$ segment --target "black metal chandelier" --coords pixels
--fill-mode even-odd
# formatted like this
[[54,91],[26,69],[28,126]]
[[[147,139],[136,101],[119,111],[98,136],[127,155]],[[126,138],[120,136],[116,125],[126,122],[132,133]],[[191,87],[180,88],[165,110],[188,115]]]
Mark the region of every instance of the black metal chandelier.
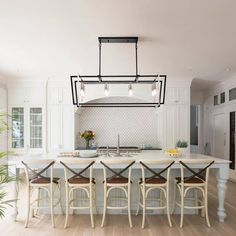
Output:
[[[138,74],[138,60],[137,49],[138,37],[98,37],[99,45],[99,71],[98,75],[71,75],[70,78],[71,84],[72,98],[73,104],[79,107],[161,107],[159,106],[165,103],[166,82],[167,76],[163,74],[149,75],[142,75]],[[155,96],[155,101],[153,102],[104,102],[100,103],[92,102],[83,102],[80,98],[85,95],[85,86],[93,85],[96,84],[104,85],[104,90],[107,97],[110,84],[128,84],[128,92],[131,97],[133,93],[132,85],[137,84],[150,84],[151,86],[152,96]],[[102,43],[131,43],[135,44],[135,63],[136,73],[133,75],[102,75],[101,67],[102,53]]]

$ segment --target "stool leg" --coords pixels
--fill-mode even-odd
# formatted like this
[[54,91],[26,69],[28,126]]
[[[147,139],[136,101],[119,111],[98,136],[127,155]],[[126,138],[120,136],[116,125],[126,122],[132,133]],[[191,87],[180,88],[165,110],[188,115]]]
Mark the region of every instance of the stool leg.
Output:
[[131,191],[131,187],[129,182],[128,187],[128,215],[130,227],[132,228],[131,212],[130,199],[131,193],[130,195]]
[[184,211],[184,189],[182,185],[181,188],[181,214],[180,227],[182,228],[183,227],[183,223]]
[[[202,218],[205,217],[205,208],[202,208],[201,211],[201,216]],[[205,198],[203,192],[202,195],[202,204],[205,204]]]
[[205,189],[204,200],[204,206],[205,212],[206,220],[208,227],[211,227],[209,219],[208,210],[208,200],[207,189]]
[[40,195],[41,197],[40,191],[40,187],[38,188],[37,201],[37,206],[36,215],[39,215],[39,207],[40,203],[39,205],[40,201]]
[[59,191],[60,197],[59,195],[60,199],[60,206],[62,215],[64,215],[64,210],[62,204],[62,193],[61,186],[62,188],[61,183],[59,183],[59,185],[58,183]]
[[[163,206],[163,193],[161,189],[159,190],[160,194],[160,204],[159,202],[161,208],[162,206]],[[163,214],[163,210],[161,209],[160,212],[162,214]]]
[[137,206],[136,217],[138,215],[140,206],[140,194],[141,188],[139,184],[138,189],[138,202]]
[[176,206],[176,193],[177,195],[176,191],[177,185],[176,187],[176,182],[174,182],[174,191],[173,195],[174,193],[173,200],[173,205],[172,209],[171,214],[175,214],[174,213]]
[[27,215],[25,223],[25,228],[29,227],[28,226],[29,219],[30,213],[30,204],[31,206],[30,201],[30,192],[31,190],[29,185],[27,188]]
[[142,224],[142,228],[144,228],[145,224],[145,217],[146,203],[146,197],[145,188],[146,187],[142,186],[142,190],[143,204],[143,211]]
[[102,228],[104,225],[106,213],[107,201],[107,196],[108,198],[107,193],[107,187],[105,182],[104,185],[104,201],[103,216],[101,226]]
[[90,202],[90,212],[91,224],[92,228],[94,228],[94,224],[93,213],[93,195],[92,191],[93,193],[92,186],[90,183],[89,190],[90,192],[89,195],[90,200],[89,198]]
[[[72,190],[72,194],[71,192],[72,196],[72,202],[71,205],[72,203],[72,207],[74,207],[74,203],[76,192],[76,190]],[[76,214],[75,213],[75,209],[72,209],[72,215]],[[82,192],[81,194],[83,194]]]
[[94,210],[96,213],[97,216],[98,214],[96,203],[96,187],[94,183],[93,185],[93,206]]
[[64,228],[67,228],[68,219],[69,211],[69,191],[68,187],[69,189],[68,184],[66,181],[65,185],[66,195],[66,216],[65,221]]
[[170,228],[171,226],[172,228],[172,224],[170,214],[169,199],[169,188],[167,185],[166,197],[166,201],[167,215]]
[[53,186],[51,183],[50,188],[50,201],[51,215],[52,226],[55,227],[54,214],[54,197],[53,190]]
[[[198,194],[197,189],[194,189],[194,193],[195,203],[195,207],[199,206],[198,205]],[[197,208],[196,210],[196,214],[198,214],[199,213]]]

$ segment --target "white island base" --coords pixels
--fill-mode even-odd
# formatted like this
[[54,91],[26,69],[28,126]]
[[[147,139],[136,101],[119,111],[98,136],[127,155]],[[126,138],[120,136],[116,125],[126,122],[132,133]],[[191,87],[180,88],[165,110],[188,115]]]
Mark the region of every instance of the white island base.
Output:
[[[138,186],[138,182],[141,177],[141,171],[140,167],[139,160],[146,159],[163,159],[170,158],[174,160],[175,164],[171,167],[170,190],[170,209],[172,209],[173,203],[173,181],[175,177],[180,176],[180,171],[179,160],[184,159],[214,159],[215,163],[210,167],[211,169],[210,171],[215,175],[217,180],[218,196],[218,203],[219,201],[217,212],[220,222],[224,222],[226,215],[224,205],[226,188],[226,184],[229,177],[229,161],[221,159],[203,155],[197,154],[187,154],[181,158],[174,158],[165,156],[162,151],[144,151],[129,157],[120,157],[123,158],[128,158],[136,160],[136,162],[133,166],[132,175],[131,204],[132,214],[135,214],[137,209],[138,195],[139,188]],[[103,176],[102,167],[99,160],[106,158],[118,158],[116,157],[109,157],[101,156],[97,158],[94,158],[95,162],[94,167],[94,176],[96,180],[96,198],[97,210],[100,215],[103,209]],[[63,168],[61,164],[60,164],[56,155],[43,155],[39,156],[31,155],[14,158],[9,161],[9,163],[11,166],[11,170],[19,177],[19,171],[22,167],[21,160],[25,160],[29,158],[41,158],[39,159],[48,158],[55,158],[56,161],[54,175],[62,178],[64,177]],[[108,210],[106,214],[127,214],[127,210]],[[145,214],[159,214],[166,213],[163,210],[148,210]],[[19,187],[17,181],[14,185],[14,195],[15,199],[18,199],[18,195]],[[111,196],[114,194],[116,197],[120,197],[122,193],[120,190],[114,190],[113,194],[111,192]],[[17,202],[16,202],[13,216],[15,220],[17,218],[18,212]],[[156,190],[156,192],[150,193],[150,197],[159,196],[160,193]],[[193,214],[197,212],[194,210],[185,210],[185,214]],[[80,210],[74,213],[83,214],[87,214],[90,212]],[[77,195],[79,197],[84,197],[86,193],[78,192]],[[175,214],[179,214],[179,210],[180,209],[176,208]],[[63,195],[63,205],[65,208],[65,198]],[[60,209],[55,209],[55,213],[60,213]],[[116,202],[116,205],[121,206],[122,202]],[[195,203],[188,202],[190,205]],[[76,169],[76,165],[74,168]],[[156,168],[158,169],[158,165]]]

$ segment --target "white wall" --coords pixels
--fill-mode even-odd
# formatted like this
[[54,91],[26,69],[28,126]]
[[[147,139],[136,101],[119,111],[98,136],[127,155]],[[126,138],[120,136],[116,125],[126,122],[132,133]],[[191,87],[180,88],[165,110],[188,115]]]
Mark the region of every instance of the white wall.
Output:
[[[232,111],[236,111],[236,100],[232,101],[229,101],[229,89],[236,87],[236,73],[229,78],[223,82],[219,83],[205,91],[204,96],[204,129],[203,127],[204,133],[204,143],[208,142],[210,145],[210,150],[212,155],[217,155],[217,153],[214,153],[214,132],[219,128],[223,129],[224,133],[225,145],[221,147],[224,152],[224,156],[222,156],[222,158],[227,159],[229,159],[229,112]],[[215,94],[219,96],[221,92],[225,92],[226,97],[225,99],[225,103],[215,106],[213,104]],[[221,122],[220,127],[215,127],[214,121],[214,117],[218,116],[219,115],[225,116],[224,117],[224,122]]]

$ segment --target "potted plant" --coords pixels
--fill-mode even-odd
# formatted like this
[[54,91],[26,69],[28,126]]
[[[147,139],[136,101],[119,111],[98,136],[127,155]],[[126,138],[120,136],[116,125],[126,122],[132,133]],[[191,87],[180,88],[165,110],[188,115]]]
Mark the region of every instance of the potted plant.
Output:
[[80,137],[84,139],[85,139],[86,143],[86,149],[89,149],[90,145],[89,144],[90,140],[93,140],[95,136],[95,133],[92,131],[90,130],[86,130],[82,133],[80,133]]
[[[1,160],[2,159],[10,154],[9,153],[0,151],[0,218],[3,218],[6,210],[7,206],[11,206],[11,203],[15,202],[15,200],[6,200],[7,192],[3,189],[5,188],[7,183],[9,183],[16,180],[15,179],[14,176],[9,173],[8,169],[8,165],[3,163],[2,165]],[[4,132],[5,132],[10,129],[9,128],[6,121],[5,120],[6,115],[2,114],[0,114],[0,135]]]
[[184,140],[178,140],[176,144],[176,147],[181,155],[183,155],[187,153],[188,142]]

